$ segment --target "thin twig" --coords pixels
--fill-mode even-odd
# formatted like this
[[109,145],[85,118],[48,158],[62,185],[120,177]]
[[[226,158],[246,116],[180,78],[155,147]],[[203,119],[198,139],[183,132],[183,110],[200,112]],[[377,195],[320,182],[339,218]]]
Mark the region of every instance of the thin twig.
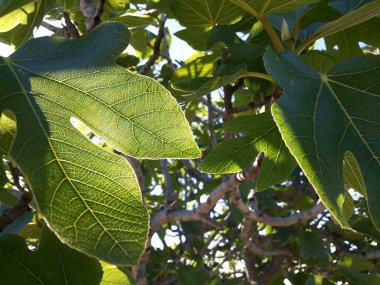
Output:
[[70,37],[75,39],[80,37],[79,32],[77,28],[72,22],[70,18],[70,17],[69,13],[65,11],[64,13],[63,11],[63,17],[65,21],[67,31],[66,38],[70,38]]
[[208,122],[207,127],[208,125],[209,136],[212,147],[215,147],[217,144],[217,142],[214,129],[214,114],[211,107],[212,105],[211,95],[209,93],[207,96],[208,118]]
[[239,185],[245,181],[255,179],[259,173],[262,161],[264,157],[264,153],[260,153],[253,164],[245,170],[243,172],[228,176],[225,181],[212,191],[206,201],[207,202],[202,203],[196,208],[192,210],[185,210],[183,209],[172,211],[167,207],[162,210],[155,215],[151,219],[150,226],[152,231],[155,232],[157,231],[166,223],[177,221],[207,221],[208,213],[211,211],[218,201],[238,187]]
[[321,203],[319,203],[310,209],[300,213],[294,213],[288,216],[284,217],[271,217],[260,212],[256,204],[256,201],[254,197],[249,198],[250,202],[250,207],[247,207],[242,200],[240,193],[238,190],[232,192],[232,200],[235,204],[241,213],[248,219],[252,220],[256,222],[267,224],[273,226],[287,227],[298,223],[302,223],[306,222],[310,220],[325,210],[325,206]]
[[144,75],[146,75],[159,57],[160,55],[160,51],[161,43],[164,37],[164,23],[166,22],[162,22],[158,31],[158,32],[153,48],[153,53],[149,58],[148,60],[141,69],[140,68],[139,74]]
[[63,28],[59,28],[47,22],[43,21],[41,22],[41,26],[52,32],[57,35],[64,37],[65,37],[65,32]]
[[237,107],[232,109],[232,113],[237,113],[246,111],[264,106],[270,102],[274,101],[272,96],[265,96],[265,97],[261,99],[250,103],[246,105]]
[[3,212],[1,217],[0,218],[0,232],[18,218],[22,216],[26,212],[31,210],[28,204],[32,201],[32,194],[29,192],[24,192],[19,199],[15,205],[9,209]]
[[[220,116],[223,116],[224,112],[224,111],[220,109],[213,105],[209,106],[211,108],[209,109],[216,113]],[[208,102],[206,98],[202,97],[202,103],[207,106],[208,106]]]

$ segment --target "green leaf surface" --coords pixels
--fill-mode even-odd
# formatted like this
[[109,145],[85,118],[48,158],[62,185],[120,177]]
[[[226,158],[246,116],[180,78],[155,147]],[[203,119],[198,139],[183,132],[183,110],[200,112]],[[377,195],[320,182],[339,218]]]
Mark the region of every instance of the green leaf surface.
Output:
[[[40,25],[41,22],[46,13],[53,8],[55,4],[55,0],[38,0],[34,1],[21,1],[27,3],[26,5],[14,10],[10,13],[0,18],[0,41],[13,46],[18,46],[27,40],[32,37],[34,28]],[[18,2],[16,1],[7,1],[10,2]],[[17,6],[11,6],[14,8]]]
[[344,172],[344,178],[345,188],[347,189],[352,188],[359,192],[359,193],[365,197],[366,197],[365,183],[364,182],[357,160],[356,160],[354,155],[350,152],[346,152],[345,154],[343,170]]
[[243,9],[255,16],[260,13],[261,15],[272,13],[281,13],[291,11],[303,6],[315,3],[321,0],[270,0],[272,1],[264,0],[229,0],[233,3],[239,6]]
[[55,235],[44,226],[39,247],[36,251],[29,250],[23,238],[17,235],[11,234],[5,234],[0,236],[0,265],[1,269],[0,280],[0,284],[16,284],[20,285],[41,284],[99,284],[102,276],[102,272],[101,267],[98,261],[79,252],[61,243]]
[[[147,77],[134,75],[114,63],[114,58],[123,51],[128,43],[129,35],[126,26],[116,23],[107,23],[99,26],[90,33],[78,40],[67,41],[55,38],[41,38],[30,41],[14,53],[11,58],[1,59],[0,68],[1,77],[0,110],[11,110],[17,118],[17,135],[9,154],[28,180],[40,210],[50,226],[65,243],[86,253],[116,264],[127,264],[136,263],[145,245],[148,223],[148,214],[141,202],[141,194],[133,170],[123,158],[93,144],[69,122],[74,118],[83,122],[95,133],[115,149],[133,156],[154,158],[167,157],[179,158],[199,156],[199,151],[194,141],[188,124],[179,106],[166,90],[155,81]],[[69,205],[69,210],[62,211]]]
[[[344,30],[357,25],[371,19],[376,16],[380,15],[380,0],[376,0],[362,6],[361,7],[346,14],[334,21],[332,21],[320,27],[313,35],[308,38],[302,46],[301,51],[303,48],[308,46],[320,38],[325,37]],[[353,48],[350,45],[349,49]]]
[[203,160],[198,170],[209,173],[234,173],[239,172],[251,164],[257,155],[263,151],[265,156],[259,175],[256,181],[257,190],[264,190],[279,182],[281,182],[287,178],[295,168],[295,161],[283,141],[271,114],[268,112],[257,115],[249,116],[242,116],[233,120],[224,127],[225,131],[234,133],[249,132],[246,136],[221,143]]
[[119,268],[117,266],[105,263],[106,262],[101,262],[101,263],[103,270],[103,276],[102,280],[100,284],[103,285],[133,285],[137,283],[135,281],[129,272],[125,269]]
[[205,27],[214,26],[217,24],[230,24],[236,22],[241,19],[244,13],[239,7],[227,0],[177,0],[172,2],[171,9],[172,11],[179,21],[183,26],[194,27]]
[[152,24],[156,22],[155,18],[149,15],[149,13],[142,11],[129,11],[125,13],[113,20],[120,21],[125,24],[130,28],[143,28]]
[[0,160],[1,158],[0,165],[0,187],[3,187],[8,181],[8,179],[5,172],[5,168],[3,160],[2,161],[3,156],[7,154],[10,148],[16,132],[16,124],[14,120],[12,119],[12,115],[8,113],[8,117],[6,114],[1,114],[0,119]]
[[380,274],[376,274],[374,273],[370,274],[363,272],[359,272],[361,271],[351,268],[353,267],[339,266],[339,270],[343,273],[344,277],[350,282],[350,284],[356,285],[360,285],[364,284],[369,285],[378,285],[380,282]]
[[349,227],[343,208],[345,195],[343,169],[343,162],[346,152],[351,152],[355,157],[360,168],[366,188],[370,215],[376,227],[380,229],[380,209],[379,205],[380,193],[377,187],[380,183],[380,153],[379,134],[380,90],[378,80],[380,73],[380,57],[370,55],[357,57],[340,62],[326,74],[318,73],[305,64],[301,59],[292,53],[284,53],[278,56],[273,50],[268,49],[264,59],[268,73],[284,88],[284,94],[272,108],[272,112],[285,142],[326,206],[343,227]]
[[186,94],[182,96],[184,101],[189,101],[195,98],[203,96],[208,94],[217,89],[222,87],[243,77],[247,73],[245,69],[241,69],[232,74],[210,77],[202,77],[186,79],[176,81],[171,84],[173,88],[180,91],[187,92]]
[[20,0],[16,1],[8,0],[3,0],[1,1],[0,2],[0,17],[4,17],[3,16],[21,8],[26,5],[30,3],[38,1],[39,0]]

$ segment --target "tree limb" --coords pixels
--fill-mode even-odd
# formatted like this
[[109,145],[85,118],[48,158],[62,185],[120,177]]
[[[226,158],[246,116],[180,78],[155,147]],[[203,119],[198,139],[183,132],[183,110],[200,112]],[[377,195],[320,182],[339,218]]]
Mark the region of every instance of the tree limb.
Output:
[[86,29],[89,30],[91,26],[96,13],[96,10],[94,0],[80,0],[80,8],[83,14],[86,19],[85,23],[86,25]]
[[86,23],[86,27],[88,31],[92,30],[95,27],[101,23],[101,15],[102,15],[104,10],[105,0],[99,0],[99,2],[94,15],[91,22],[90,22],[88,26],[87,25],[87,20]]
[[30,192],[24,192],[19,199],[15,205],[9,209],[3,212],[1,217],[0,218],[0,232],[6,227],[16,220],[18,218],[22,216],[26,212],[31,210],[28,204],[32,201],[32,196]]
[[63,17],[65,21],[67,34],[65,36],[66,38],[70,38],[70,37],[74,38],[78,38],[80,37],[79,32],[77,28],[72,22],[70,18],[70,16],[68,12],[64,11],[63,13]]
[[232,199],[235,204],[243,215],[248,219],[273,226],[287,227],[295,224],[300,223],[306,222],[325,210],[325,206],[321,203],[319,203],[310,209],[300,213],[294,213],[288,216],[284,217],[271,217],[267,215],[260,212],[255,202],[255,197],[249,198],[250,202],[250,207],[247,207],[242,200],[239,190],[232,192]]
[[160,26],[153,48],[153,53],[149,58],[148,60],[141,69],[140,68],[139,74],[144,75],[146,75],[159,57],[160,55],[160,49],[162,41],[164,37],[164,24],[165,22],[163,21]]
[[254,179],[258,176],[262,161],[264,157],[264,153],[260,153],[257,157],[254,163],[244,171],[227,177],[224,182],[212,191],[206,201],[207,202],[202,203],[196,208],[192,210],[184,210],[184,209],[172,211],[167,207],[161,211],[151,218],[150,227],[153,232],[157,231],[166,223],[177,221],[202,221],[207,220],[208,214],[220,199],[221,199],[227,194],[231,192],[235,189],[242,183],[245,181]]
[[64,37],[65,37],[65,34],[64,29],[56,27],[53,25],[47,22],[43,21],[41,22],[41,26],[52,32],[57,35]]

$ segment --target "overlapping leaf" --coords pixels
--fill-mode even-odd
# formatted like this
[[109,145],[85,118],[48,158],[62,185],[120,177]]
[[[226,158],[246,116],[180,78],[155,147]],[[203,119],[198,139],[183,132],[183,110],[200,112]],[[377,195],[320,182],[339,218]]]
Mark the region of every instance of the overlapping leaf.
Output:
[[380,87],[379,83],[380,71],[380,57],[370,55],[357,57],[340,62],[326,74],[318,73],[305,64],[295,55],[291,53],[276,54],[273,50],[269,49],[265,56],[265,62],[268,73],[284,88],[285,93],[272,108],[274,118],[287,145],[326,206],[343,227],[349,227],[343,208],[345,197],[343,170],[343,161],[346,153],[351,153],[355,157],[364,181],[370,215],[376,227],[380,229],[380,194],[378,187],[380,183],[380,146],[379,142],[380,134],[379,130],[380,120]]
[[8,180],[8,179],[5,173],[5,168],[2,160],[3,156],[7,154],[10,148],[12,142],[15,136],[16,130],[16,124],[14,120],[4,114],[3,113],[0,117],[0,172],[0,187],[4,186]]
[[321,0],[270,0],[272,1],[264,0],[228,0],[255,16],[259,14],[279,13],[291,11],[303,6],[315,3]]
[[99,284],[102,276],[102,269],[98,261],[79,252],[74,250],[60,242],[51,231],[44,227],[39,247],[36,251],[29,250],[23,238],[17,235],[11,234],[5,234],[0,236],[0,266],[2,270],[2,274],[0,274],[0,284],[16,284],[20,285],[33,284]]
[[185,26],[193,27],[197,26],[202,27],[208,26],[206,27],[214,26],[217,24],[229,24],[237,21],[241,18],[244,13],[239,7],[227,0],[176,0],[171,4],[171,9],[181,24]]
[[68,244],[86,253],[116,264],[135,263],[144,248],[148,224],[148,214],[141,202],[141,194],[133,170],[123,158],[98,147],[81,134],[69,121],[74,118],[80,120],[115,149],[133,156],[153,158],[169,157],[174,158],[190,158],[199,156],[199,151],[194,141],[188,124],[179,106],[166,90],[154,80],[146,77],[134,75],[114,63],[114,58],[123,51],[128,43],[129,35],[126,26],[116,23],[102,24],[82,39],[68,41],[52,38],[41,38],[32,40],[19,49],[9,58],[1,59],[0,68],[0,111],[11,110],[17,118],[17,134],[10,151],[11,158],[15,161],[29,181],[40,210],[53,230]]
[[[7,1],[11,3],[7,4],[6,2],[1,9],[0,12],[5,14],[0,19],[0,41],[16,46],[18,46],[27,40],[32,36],[34,27],[41,25],[40,24],[45,14],[55,6],[55,0],[42,0],[28,1],[24,0],[19,2],[18,4],[11,4],[19,1]],[[21,7],[21,3],[25,5]]]
[[237,117],[224,127],[226,131],[235,133],[248,132],[246,136],[221,143],[211,152],[199,166],[199,170],[210,173],[235,173],[243,170],[252,163],[256,156],[262,151],[266,154],[261,169],[259,176],[257,177],[256,186],[258,190],[264,190],[279,182],[286,180],[296,166],[295,161],[283,141],[276,125],[270,113],[266,112],[258,115]]
[[345,57],[345,54],[362,52],[358,45],[358,41],[362,40],[367,41],[370,43],[379,43],[376,27],[379,23],[379,19],[372,19],[380,14],[380,0],[375,0],[345,14],[341,17],[322,26],[312,35],[306,40],[301,49],[311,44],[319,38],[326,37],[335,34],[333,37],[327,38],[327,45],[332,47],[339,43],[340,48],[339,52],[341,57]]

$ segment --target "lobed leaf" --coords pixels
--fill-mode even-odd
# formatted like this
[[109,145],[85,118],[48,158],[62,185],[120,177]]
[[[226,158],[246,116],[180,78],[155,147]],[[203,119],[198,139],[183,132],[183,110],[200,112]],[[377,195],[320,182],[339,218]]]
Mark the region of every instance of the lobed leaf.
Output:
[[116,23],[107,23],[99,26],[90,33],[80,39],[68,41],[49,37],[31,40],[13,54],[10,58],[0,59],[0,84],[2,88],[0,94],[0,111],[11,110],[17,119],[17,133],[9,154],[12,160],[18,165],[30,184],[38,206],[49,225],[63,241],[71,246],[88,254],[115,264],[135,264],[144,248],[148,226],[148,212],[142,204],[140,191],[133,170],[125,159],[93,144],[69,122],[74,118],[82,122],[115,149],[133,156],[155,158],[167,157],[178,158],[190,158],[199,156],[199,150],[194,141],[188,124],[179,106],[166,90],[155,81],[147,77],[134,75],[114,63],[115,57],[125,49],[130,37],[126,26]]
[[380,134],[379,129],[380,119],[378,115],[380,111],[380,86],[378,80],[380,73],[380,57],[369,55],[356,57],[340,62],[326,73],[318,73],[304,63],[293,53],[276,54],[273,50],[268,49],[264,58],[268,73],[284,88],[284,94],[272,108],[273,115],[285,142],[324,203],[334,217],[344,227],[350,227],[344,212],[345,191],[344,184],[343,161],[348,151],[355,157],[364,181],[369,212],[376,227],[380,229],[380,210],[379,206],[380,194],[378,187],[380,183],[380,146],[379,142]]
[[199,166],[199,170],[208,173],[217,173],[222,174],[239,172],[243,170],[252,163],[256,156],[261,152],[265,152],[265,157],[258,177],[256,181],[257,190],[264,190],[274,185],[287,179],[296,166],[295,161],[283,142],[280,134],[271,114],[267,112],[257,115],[239,117],[233,120],[224,127],[225,131],[236,133],[248,132],[248,135],[221,143],[213,150],[209,153]]

